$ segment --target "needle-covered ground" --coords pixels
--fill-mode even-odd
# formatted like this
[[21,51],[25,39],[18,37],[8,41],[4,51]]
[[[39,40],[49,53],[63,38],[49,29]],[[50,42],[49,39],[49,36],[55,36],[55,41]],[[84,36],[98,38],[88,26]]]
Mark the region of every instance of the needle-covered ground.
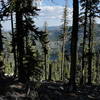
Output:
[[0,82],[0,100],[100,100],[100,86],[96,86],[94,85],[88,86],[88,85],[81,87],[77,87],[75,91],[72,91],[70,86],[70,88],[69,89],[68,85],[66,85],[61,82],[45,82],[39,83],[41,82],[30,82],[26,84],[21,83],[17,81],[9,80],[11,81],[5,80],[1,81]]

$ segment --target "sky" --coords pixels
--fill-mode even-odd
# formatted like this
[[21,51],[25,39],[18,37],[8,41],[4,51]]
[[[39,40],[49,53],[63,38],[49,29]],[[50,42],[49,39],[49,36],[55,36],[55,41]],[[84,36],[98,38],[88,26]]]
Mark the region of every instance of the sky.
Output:
[[[63,15],[63,11],[65,3],[65,0],[40,0],[42,1],[38,3],[39,7],[41,10],[38,12],[39,16],[37,16],[34,18],[36,26],[41,27],[43,27],[45,22],[45,20],[48,24],[48,26],[60,26],[61,24],[62,17]],[[69,11],[68,14],[69,12],[68,18],[70,26],[72,23],[72,0],[68,0],[69,2],[68,3],[68,7],[69,5],[68,10]],[[3,29],[6,30],[11,30],[11,26],[10,23],[11,25],[10,21],[6,21],[4,22],[3,23]]]
[[[63,11],[65,3],[65,0],[53,0],[53,3],[52,0],[45,0],[41,2],[40,7],[41,11],[39,13],[39,17],[37,17],[35,21],[36,21],[36,25],[41,26],[39,27],[43,26],[45,21],[48,23],[48,26],[60,26],[61,24],[62,19],[63,15]],[[68,0],[71,2],[68,2],[68,12],[69,14],[68,15],[69,25],[73,24],[72,23],[72,0]]]
[[64,6],[65,2],[68,1],[68,4],[71,8],[72,6],[72,0],[43,0],[42,3],[42,5],[51,6]]
[[[39,17],[37,17],[35,21],[36,21],[36,25],[41,27],[42,26],[43,26],[45,21],[47,21],[49,27],[50,26],[60,26],[61,24],[61,19],[62,21],[64,7],[66,3],[66,1],[67,1],[68,9],[68,15],[67,19],[69,23],[67,24],[72,25],[72,19],[73,13],[72,15],[73,9],[72,8],[73,2],[72,1],[74,0],[43,0],[42,1],[40,4],[41,11],[39,13]],[[100,18],[96,18],[96,23],[99,23],[100,25]]]
[[[39,0],[42,2],[38,3],[39,7],[41,10],[38,12],[39,16],[37,16],[34,18],[36,26],[41,27],[43,27],[45,22],[45,20],[48,24],[48,26],[60,26],[62,21],[63,13],[65,2],[65,0]],[[69,23],[67,24],[72,25],[72,10],[73,12],[72,5],[72,1],[74,0],[67,0],[68,2],[67,1],[68,9],[68,15],[67,19]],[[4,30],[10,30],[11,29],[10,25],[11,26],[9,21],[5,22],[7,21],[3,22],[3,26]],[[98,19],[100,18],[96,19],[96,22],[100,24],[100,19]]]

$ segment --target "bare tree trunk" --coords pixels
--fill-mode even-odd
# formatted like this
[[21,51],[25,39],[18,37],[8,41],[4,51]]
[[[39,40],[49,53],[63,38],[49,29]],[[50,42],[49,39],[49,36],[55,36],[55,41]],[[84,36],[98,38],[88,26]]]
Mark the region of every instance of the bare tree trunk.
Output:
[[79,4],[78,0],[73,0],[73,26],[72,31],[71,44],[71,62],[70,75],[70,79],[69,83],[72,85],[76,85],[75,78],[76,74],[77,60],[77,48],[78,34],[78,22],[79,18],[78,20],[79,16]]
[[100,60],[99,52],[97,50],[96,57],[96,83],[99,84],[99,58]]
[[[1,27],[2,29],[1,22],[0,20],[0,56],[2,56],[3,49],[3,45],[2,38],[3,37],[2,34]],[[0,59],[0,79],[3,79],[4,73],[3,60]]]
[[44,60],[45,64],[45,80],[47,80],[47,54],[45,52],[45,62]]
[[15,78],[17,74],[17,60],[16,53],[16,49],[15,36],[14,28],[13,23],[13,12],[11,12],[11,22],[12,34],[12,44],[14,56],[14,62],[15,64],[14,73]]
[[[91,16],[92,18],[91,13],[91,8],[90,10],[89,23],[89,44],[88,45],[89,49],[88,54],[89,54],[88,59],[88,84],[90,85],[92,82],[91,77],[92,63],[92,47],[91,43],[92,35],[92,29],[91,28],[92,24],[92,20]],[[90,8],[91,6],[91,1],[90,3]]]
[[24,82],[27,80],[26,77],[25,70],[23,64],[24,49],[24,35],[23,22],[23,17],[22,12],[20,6],[21,5],[19,0],[16,2],[16,32],[17,46],[17,52],[18,66],[18,73],[19,81]]
[[0,20],[0,56],[3,50],[3,44],[2,39],[3,35],[2,37],[2,32],[1,27],[2,29],[1,22]]
[[51,81],[52,79],[52,64],[49,64],[49,73],[48,80]]
[[66,3],[64,10],[63,23],[63,35],[62,48],[62,54],[61,59],[62,57],[61,66],[61,80],[64,80],[64,74],[65,60],[65,45],[67,33],[67,5]]
[[62,57],[61,66],[61,80],[65,79],[64,78],[64,63],[65,63],[64,61],[65,57],[64,59],[65,55],[64,57],[65,53],[64,55],[65,49],[64,50],[65,45],[64,47],[65,43],[63,39],[62,50],[62,55],[61,59]]
[[87,26],[87,2],[88,4],[87,0],[86,1],[86,5],[85,12],[85,16],[84,29],[84,33],[83,42],[82,55],[82,75],[80,81],[80,85],[83,85],[84,83],[84,73],[85,61],[84,62],[85,58],[85,53],[84,49],[85,49],[86,38]]

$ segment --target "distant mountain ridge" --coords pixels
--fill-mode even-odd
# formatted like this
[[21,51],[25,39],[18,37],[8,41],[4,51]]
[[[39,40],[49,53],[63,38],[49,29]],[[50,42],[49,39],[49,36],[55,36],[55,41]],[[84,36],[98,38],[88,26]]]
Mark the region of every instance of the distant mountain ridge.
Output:
[[[55,41],[59,39],[59,35],[62,33],[61,30],[61,26],[50,26],[49,28],[48,26],[49,38],[50,40]],[[95,36],[98,41],[100,38],[100,24],[96,24],[95,27]],[[79,38],[81,36],[82,38],[83,32],[83,28],[80,28],[79,31]],[[70,25],[69,29],[70,28],[69,30],[71,31],[72,27]]]

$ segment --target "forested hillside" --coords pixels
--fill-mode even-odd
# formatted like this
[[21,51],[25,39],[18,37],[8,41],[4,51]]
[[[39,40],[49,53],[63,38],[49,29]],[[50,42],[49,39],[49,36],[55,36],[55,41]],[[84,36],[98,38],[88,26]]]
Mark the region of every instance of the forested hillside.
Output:
[[100,100],[100,0],[0,0],[0,100]]
[[[48,27],[49,35],[49,39],[53,40],[51,41],[57,41],[55,40],[59,39],[59,37],[61,33],[61,26],[51,26],[53,27]],[[95,27],[95,38],[99,40],[100,36],[99,32],[100,34],[100,24],[96,24]],[[83,34],[82,35],[83,31],[83,28],[78,29],[80,30],[78,35],[82,38]],[[69,26],[69,33],[71,33],[72,28],[73,27]]]

